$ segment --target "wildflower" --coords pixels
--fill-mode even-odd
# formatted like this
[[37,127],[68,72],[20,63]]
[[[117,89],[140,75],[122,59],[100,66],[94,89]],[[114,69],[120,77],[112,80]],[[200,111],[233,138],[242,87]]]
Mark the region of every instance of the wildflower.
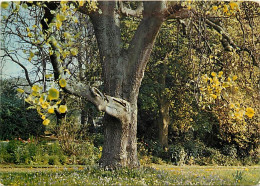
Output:
[[66,87],[66,80],[64,79],[60,79],[59,81],[59,85],[62,87]]
[[53,88],[51,88],[50,90],[49,88],[48,94],[49,92],[48,98],[51,100],[57,100],[59,97],[59,91],[57,89]]
[[45,119],[43,122],[43,126],[44,124],[45,126],[49,124],[50,122],[50,120],[49,119]]
[[223,75],[223,71],[221,71],[218,73],[218,77],[221,77]]
[[60,113],[65,113],[67,110],[67,106],[65,105],[60,105],[59,110]]
[[255,112],[253,108],[249,107],[247,108],[246,109],[246,113],[245,114],[250,118],[252,118],[254,116]]
[[44,120],[46,119],[46,116],[44,115],[43,114],[41,118]]
[[248,172],[250,170],[248,168],[244,168],[246,169],[244,170]]

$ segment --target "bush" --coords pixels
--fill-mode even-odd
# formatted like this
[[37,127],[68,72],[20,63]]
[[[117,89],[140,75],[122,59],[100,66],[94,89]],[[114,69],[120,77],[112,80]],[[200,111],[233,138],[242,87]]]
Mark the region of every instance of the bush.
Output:
[[28,105],[24,102],[23,98],[19,98],[13,84],[12,84],[10,80],[0,80],[0,85],[1,83],[0,90],[1,103],[0,112],[0,140],[14,139],[16,137],[20,137],[26,139],[30,137],[30,135],[38,136],[44,133],[44,126],[42,125],[42,121],[38,114],[36,110],[33,109],[27,110]]
[[169,152],[171,156],[171,160],[174,164],[179,166],[184,165],[187,157],[187,153],[185,151],[184,147],[178,144],[176,145],[171,145],[169,148]]

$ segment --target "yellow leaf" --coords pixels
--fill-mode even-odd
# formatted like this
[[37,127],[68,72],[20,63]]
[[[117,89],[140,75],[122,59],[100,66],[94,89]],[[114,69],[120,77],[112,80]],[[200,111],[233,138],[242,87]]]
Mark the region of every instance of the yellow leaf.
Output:
[[54,75],[52,74],[47,74],[44,76],[48,79],[52,77]]
[[10,3],[3,1],[5,2],[1,2],[1,8],[6,9],[8,8],[9,4]]
[[33,58],[34,56],[34,54],[31,50],[30,52],[30,57]]
[[211,96],[213,99],[217,99],[217,95],[213,94],[211,94]]
[[59,31],[61,26],[62,26],[62,22],[58,20],[56,22],[56,26]]
[[252,118],[254,116],[255,112],[253,108],[249,107],[247,108],[246,109],[246,113],[245,114],[250,118]]
[[53,114],[54,112],[54,107],[50,107],[48,110],[48,113]]
[[32,90],[32,91],[39,92],[41,88],[37,85],[33,85]]
[[213,6],[212,8],[215,12],[218,8],[217,6]]
[[64,15],[62,14],[57,14],[56,17],[57,20],[61,22],[65,20],[66,19]]
[[65,105],[60,105],[59,110],[60,113],[65,113],[67,110],[67,106]]
[[50,122],[50,120],[49,119],[45,119],[43,122],[43,126],[44,124],[45,126],[49,124]]
[[65,31],[64,36],[65,38],[69,39],[71,37],[70,33],[66,32]]
[[72,55],[75,56],[78,54],[78,49],[77,48],[73,48],[70,50]]
[[211,74],[214,78],[216,76],[216,72],[211,72]]
[[28,37],[33,37],[33,35],[30,31],[28,34]]
[[66,87],[66,80],[64,79],[60,79],[59,82],[60,87]]
[[47,109],[49,107],[49,103],[47,102],[43,102],[41,105],[41,106],[43,109]]
[[17,91],[20,93],[24,93],[24,90],[20,88],[17,88]]
[[228,7],[229,6],[225,5],[223,7],[223,12],[226,13],[228,12]]
[[48,96],[49,100],[57,100],[59,97],[59,91],[57,90],[58,89],[53,88],[49,89],[48,93],[50,94]]
[[221,71],[218,73],[218,77],[221,77],[223,75],[223,71]]
[[83,6],[85,2],[86,1],[80,0],[79,2],[79,6]]
[[238,8],[238,4],[235,2],[230,2],[229,5],[232,10],[235,9],[237,9]]

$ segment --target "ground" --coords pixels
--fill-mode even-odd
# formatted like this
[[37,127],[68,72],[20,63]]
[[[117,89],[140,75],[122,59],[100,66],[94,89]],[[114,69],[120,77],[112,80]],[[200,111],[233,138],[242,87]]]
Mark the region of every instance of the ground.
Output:
[[98,185],[102,184],[109,185],[186,185],[192,185],[196,184],[203,185],[260,185],[260,166],[250,166],[246,167],[240,166],[231,166],[227,167],[221,166],[184,166],[162,165],[153,164],[137,169],[123,169],[110,171],[101,169],[97,167],[77,166],[39,166],[5,165],[0,165],[0,183],[7,185],[53,185],[69,185],[73,184],[80,185]]

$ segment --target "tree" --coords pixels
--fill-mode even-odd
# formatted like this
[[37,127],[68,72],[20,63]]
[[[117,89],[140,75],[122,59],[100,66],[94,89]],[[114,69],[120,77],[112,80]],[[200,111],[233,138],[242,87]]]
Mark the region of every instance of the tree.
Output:
[[[99,110],[105,112],[104,123],[105,133],[105,139],[101,161],[102,166],[109,167],[117,167],[124,166],[135,167],[139,165],[137,154],[137,141],[136,137],[137,129],[137,100],[141,83],[144,75],[144,71],[152,50],[157,35],[163,22],[167,19],[174,18],[185,18],[194,15],[196,18],[200,16],[199,12],[193,11],[191,7],[187,7],[180,2],[161,2],[159,1],[138,3],[135,10],[126,8],[124,3],[115,1],[111,2],[98,2],[98,6],[90,2],[87,3],[83,1],[68,3],[64,1],[60,3],[53,2],[39,3],[33,3],[44,10],[40,21],[41,25],[44,42],[48,43],[50,59],[54,75],[54,79],[60,86],[65,93],[75,95],[87,100],[94,104]],[[67,9],[76,9],[81,13],[89,16],[93,25],[95,34],[97,40],[104,84],[104,94],[95,87],[89,85],[85,82],[74,82],[78,79],[67,77],[66,66],[63,62],[68,60],[66,56],[77,56],[78,50],[75,43],[67,42],[61,34],[61,30],[69,27],[62,28],[66,21],[66,15],[70,21],[72,13]],[[125,44],[121,38],[120,23],[120,16],[125,15],[140,17],[140,22],[132,38],[129,43]],[[225,31],[215,22],[205,18],[205,22],[219,32],[223,37],[228,46],[237,47]],[[59,93],[57,89],[53,88],[49,90],[49,101],[55,100],[59,97]],[[32,37],[32,33],[28,32],[28,37]],[[66,112],[66,109],[62,109],[62,113]],[[34,92],[37,98],[38,92]],[[58,108],[54,111],[60,112]]]
[[[83,6],[78,10],[83,13],[88,13],[92,21],[99,48],[100,55],[100,59],[102,66],[104,82],[104,94],[97,89],[86,85],[75,84],[64,87],[65,92],[84,97],[91,102],[96,105],[99,110],[105,112],[104,123],[105,137],[103,151],[101,160],[102,166],[116,167],[121,166],[125,166],[134,167],[139,166],[137,155],[137,141],[136,137],[137,129],[137,99],[145,68],[147,63],[157,34],[164,20],[170,16],[188,16],[179,14],[183,8],[177,3],[171,6],[167,6],[166,2],[143,2],[143,17],[127,49],[123,48],[120,30],[120,23],[117,2],[99,2],[98,6],[102,13],[95,11],[90,12]],[[51,62],[54,69],[54,75],[56,78],[63,77],[63,71],[60,64],[57,59],[55,52],[51,57]],[[52,44],[55,50],[57,48]]]

